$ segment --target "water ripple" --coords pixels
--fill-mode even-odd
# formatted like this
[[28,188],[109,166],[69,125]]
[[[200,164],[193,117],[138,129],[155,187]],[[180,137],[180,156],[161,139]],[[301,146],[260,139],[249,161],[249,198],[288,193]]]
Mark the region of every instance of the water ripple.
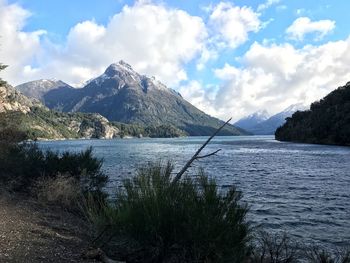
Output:
[[[245,201],[250,205],[248,219],[255,227],[262,227],[271,231],[285,230],[296,237],[303,238],[303,242],[308,243],[316,242],[324,246],[340,245],[345,246],[350,246],[350,148],[346,147],[285,143],[278,142],[267,136],[250,136],[248,137],[217,137],[204,151],[208,152],[221,148],[222,150],[218,155],[195,163],[189,173],[191,175],[196,174],[198,168],[203,167],[208,174],[215,177],[223,191],[234,184],[243,192]],[[78,151],[92,145],[97,156],[104,158],[104,169],[111,179],[109,188],[112,193],[114,187],[120,185],[122,178],[132,176],[134,169],[149,161],[168,160],[175,162],[175,169],[178,170],[184,163],[207,138],[201,137],[192,138],[158,139],[108,140],[84,140],[49,142],[39,143],[44,147],[49,147],[56,150],[65,150]]]

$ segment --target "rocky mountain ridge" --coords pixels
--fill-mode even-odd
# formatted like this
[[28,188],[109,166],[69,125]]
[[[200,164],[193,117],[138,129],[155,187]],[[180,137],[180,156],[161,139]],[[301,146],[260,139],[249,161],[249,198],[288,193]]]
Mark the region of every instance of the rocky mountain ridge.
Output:
[[[242,119],[234,124],[242,128],[255,135],[271,135],[275,134],[276,129],[285,123],[286,119],[287,118],[292,116],[295,111],[300,110],[304,110],[308,107],[301,103],[291,105],[285,109],[283,111],[273,115],[268,118],[264,114],[265,120],[258,118],[254,119],[255,115],[254,114]],[[243,122],[243,126],[241,126],[242,124]]]
[[44,99],[44,94],[45,94],[51,90],[57,89],[62,87],[73,88],[73,87],[64,82],[60,80],[52,79],[39,79],[41,80],[36,80],[28,82],[27,83],[16,86],[15,88],[19,91],[24,95],[28,97],[37,99],[38,100],[43,101]]
[[[155,79],[140,74],[133,70],[131,66],[123,61],[109,65],[102,75],[89,81],[85,87],[77,89],[67,86],[50,90],[42,95],[42,101],[47,107],[65,112],[93,112],[98,113],[105,117],[110,121],[115,121],[129,124],[150,125],[154,126],[169,125],[184,131],[189,135],[210,135],[224,122],[206,114],[198,109],[182,98],[180,94],[173,90],[168,88],[160,82]],[[237,128],[232,125],[227,125],[220,134],[223,135],[240,135],[247,133],[241,129]]]

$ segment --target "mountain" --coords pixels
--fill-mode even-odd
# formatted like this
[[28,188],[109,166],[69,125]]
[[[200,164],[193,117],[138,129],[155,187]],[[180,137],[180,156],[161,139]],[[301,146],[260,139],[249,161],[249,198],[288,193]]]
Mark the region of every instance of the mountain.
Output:
[[244,129],[251,133],[255,135],[273,135],[278,127],[279,127],[284,124],[286,118],[292,116],[292,114],[298,110],[301,110],[306,108],[306,106],[300,103],[298,104],[294,104],[290,106],[281,112],[276,114],[261,122],[251,127]]
[[45,79],[41,79],[39,80],[31,81],[14,87],[24,95],[28,97],[37,99],[41,101],[44,101],[44,96],[48,91],[60,88],[72,88],[71,86],[64,82],[60,80],[56,80],[52,79],[51,80]]
[[99,114],[85,113],[67,113],[51,110],[46,107],[37,100],[28,98],[11,86],[4,82],[0,84],[0,141],[3,137],[2,136],[6,134],[10,136],[18,136],[13,132],[17,131],[21,133],[22,139],[56,139],[79,138],[90,138],[107,139],[127,136],[140,137],[144,136],[151,137],[177,137],[186,135],[182,130],[170,125],[161,125],[157,126],[151,125],[138,125],[110,122],[104,117]]
[[262,110],[264,111],[258,111],[252,114],[240,119],[240,120],[234,123],[235,126],[243,129],[248,131],[253,128],[253,127],[266,120],[269,118],[269,115],[266,110]]
[[[149,78],[134,71],[130,65],[122,61],[109,66],[102,75],[90,81],[83,88],[75,89],[69,86],[59,87],[48,91],[42,95],[42,101],[48,107],[52,109],[58,109],[64,112],[97,112],[111,121],[133,124],[158,126],[163,125],[169,125],[185,131],[188,135],[210,135],[224,122],[206,114],[198,109],[182,98],[180,94],[173,90],[168,88],[153,77]],[[227,125],[222,131],[220,135],[236,135],[247,134],[241,129],[237,128],[232,125]]]
[[277,140],[284,141],[289,141],[309,143],[326,144],[345,145],[350,146],[350,81],[344,86],[340,87],[329,94],[318,102],[311,104],[310,110],[304,111],[299,111],[293,114],[292,117],[288,118],[285,124],[276,130],[275,136]]

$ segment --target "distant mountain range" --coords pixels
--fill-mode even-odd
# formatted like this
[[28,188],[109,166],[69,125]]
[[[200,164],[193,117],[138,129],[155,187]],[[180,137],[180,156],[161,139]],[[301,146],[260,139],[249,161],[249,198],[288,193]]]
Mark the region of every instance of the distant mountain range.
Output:
[[[82,88],[76,89],[61,81],[45,80],[41,80],[25,83],[16,87],[20,91],[30,97],[38,99],[49,108],[64,112],[81,112],[98,113],[105,117],[110,121],[114,121],[131,124],[160,126],[161,125],[169,125],[181,130],[192,136],[201,135],[211,135],[217,128],[223,124],[223,121],[208,115],[198,109],[182,98],[180,94],[173,90],[168,88],[154,78],[150,78],[139,74],[127,63],[120,61],[120,62],[110,65],[101,76],[91,80]],[[220,135],[242,135],[247,134],[244,130],[228,124],[222,131]]]
[[293,113],[299,110],[304,110],[308,107],[302,104],[295,104],[290,106],[281,112],[269,117],[267,111],[262,111],[254,113],[237,121],[234,125],[243,129],[255,135],[271,135],[275,134],[276,129],[285,123],[286,118],[292,116]]
[[247,131],[250,131],[252,128],[253,130],[255,126],[265,121],[269,118],[269,115],[267,111],[265,110],[261,111],[259,111],[242,118],[238,121],[234,123],[234,125],[243,129]]
[[311,104],[310,110],[304,111],[299,111],[293,114],[292,117],[288,118],[285,124],[276,130],[275,136],[277,140],[310,143],[345,145],[350,146],[350,81],[344,86],[340,87],[329,94],[321,100]]

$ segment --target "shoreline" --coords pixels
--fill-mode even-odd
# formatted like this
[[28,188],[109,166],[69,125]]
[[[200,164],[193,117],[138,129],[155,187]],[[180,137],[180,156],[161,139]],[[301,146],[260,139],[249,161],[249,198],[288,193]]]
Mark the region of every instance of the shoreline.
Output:
[[74,263],[87,262],[97,262],[90,260],[86,260],[82,258],[82,254],[90,247],[91,234],[87,222],[77,215],[62,208],[56,205],[50,205],[44,204],[33,197],[27,195],[16,193],[7,193],[3,191],[0,194],[0,209],[1,213],[0,222],[0,262],[70,262]]

